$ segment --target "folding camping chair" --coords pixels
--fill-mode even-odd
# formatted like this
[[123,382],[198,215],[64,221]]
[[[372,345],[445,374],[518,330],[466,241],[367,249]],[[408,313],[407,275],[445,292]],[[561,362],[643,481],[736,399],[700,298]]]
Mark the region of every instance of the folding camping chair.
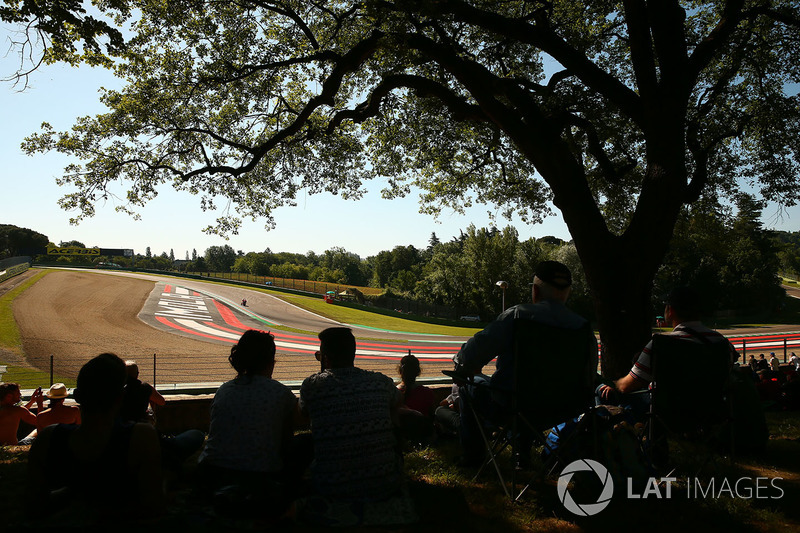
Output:
[[[571,420],[591,410],[593,405],[594,378],[597,366],[597,345],[589,325],[578,330],[555,327],[523,319],[515,319],[513,326],[514,377],[512,390],[500,390],[489,385],[473,384],[474,387],[488,387],[494,400],[503,407],[504,415],[500,420],[494,420],[494,438],[486,428],[487,424],[473,404],[470,395],[465,395],[465,406],[475,415],[478,428],[487,451],[487,458],[475,476],[475,480],[488,465],[492,464],[507,497],[517,500],[527,490],[530,482],[517,493],[516,488],[521,452],[519,438],[521,431],[530,432],[534,441],[548,448],[543,432],[563,422]],[[514,463],[510,492],[497,459],[500,453],[510,447]],[[561,459],[558,450],[552,450],[553,465]],[[462,380],[470,381],[468,377],[461,376]],[[449,376],[455,373],[444,371]]]
[[[732,401],[729,389],[731,366],[731,354],[729,345],[724,342],[698,342],[674,336],[658,334],[653,336],[651,367],[653,378],[650,388],[650,404],[646,431],[647,439],[644,451],[653,465],[658,466],[667,459],[667,438],[679,442],[694,442],[711,448],[715,445],[729,445],[732,456],[734,451],[734,434]],[[729,441],[720,441],[726,429],[730,430]],[[713,448],[700,467],[704,466],[713,454]]]

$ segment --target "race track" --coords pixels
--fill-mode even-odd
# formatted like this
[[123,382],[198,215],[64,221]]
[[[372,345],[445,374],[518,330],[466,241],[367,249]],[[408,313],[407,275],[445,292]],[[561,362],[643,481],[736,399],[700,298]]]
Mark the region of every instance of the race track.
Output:
[[[268,330],[276,323],[315,332],[338,323],[295,307],[267,294],[244,288],[143,274],[77,270],[53,270],[16,299],[13,308],[28,362],[32,367],[47,370],[53,355],[55,375],[74,377],[82,364],[98,353],[109,351],[138,362],[144,379],[152,381],[155,370],[157,384],[221,383],[234,375],[227,361],[230,347],[244,330],[251,328]],[[451,357],[464,339],[442,337],[442,344],[431,342],[431,336],[355,330],[356,336],[372,340],[359,340],[357,365],[395,377],[398,360],[410,347],[422,359],[424,376],[441,377],[440,370],[452,368]],[[275,330],[278,353],[274,377],[282,381],[299,381],[320,368],[313,355],[318,345],[316,337]],[[243,296],[249,301],[246,309],[238,305]]]

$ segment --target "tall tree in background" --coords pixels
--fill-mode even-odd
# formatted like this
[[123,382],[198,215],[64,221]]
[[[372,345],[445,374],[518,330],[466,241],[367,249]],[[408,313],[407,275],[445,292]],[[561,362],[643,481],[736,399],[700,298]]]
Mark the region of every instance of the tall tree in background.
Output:
[[235,250],[227,244],[222,246],[212,246],[206,249],[204,256],[205,260],[205,263],[210,270],[216,272],[229,272],[235,263],[237,256]]
[[18,227],[14,225],[0,224],[0,259],[2,259],[45,248],[49,242],[49,238],[45,235],[30,229]]
[[[122,7],[138,14],[129,48],[116,68],[129,86],[103,95],[109,114],[80,120],[71,132],[57,133],[48,125],[24,144],[30,153],[54,149],[88,160],[86,165],[70,165],[62,180],[74,188],[61,204],[92,216],[95,201],[110,193],[128,197],[133,209],[153,198],[162,183],[202,196],[202,208],[213,208],[216,197],[226,196],[241,216],[264,217],[271,227],[273,209],[293,202],[298,191],[338,193],[347,198],[361,198],[365,179],[389,177],[386,197],[408,194],[411,184],[422,189],[423,211],[434,213],[447,206],[460,210],[477,202],[490,203],[533,223],[549,212],[548,199],[560,210],[574,241],[595,306],[604,348],[603,371],[613,378],[627,372],[630,356],[649,338],[651,290],[682,207],[703,197],[736,191],[740,181],[759,185],[760,197],[790,205],[797,200],[800,109],[797,96],[786,94],[788,84],[800,80],[800,7],[790,0],[727,0],[723,1],[629,0],[625,2],[422,0],[310,3],[299,0],[234,2],[130,0]],[[228,213],[209,231],[236,232],[241,220]],[[114,190],[119,179],[130,183],[130,191]]]

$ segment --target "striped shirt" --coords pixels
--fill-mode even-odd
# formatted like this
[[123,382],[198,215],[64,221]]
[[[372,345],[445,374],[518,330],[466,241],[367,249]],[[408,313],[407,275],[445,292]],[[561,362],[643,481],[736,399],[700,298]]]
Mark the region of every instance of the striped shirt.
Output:
[[[702,325],[698,320],[691,322],[685,322],[676,326],[668,335],[675,336],[685,339],[690,342],[700,343],[711,342],[727,342],[730,346],[732,362],[738,360],[738,354],[735,349],[723,335]],[[652,365],[651,361],[652,345],[652,339],[643,349],[630,371],[629,374],[636,379],[643,382],[648,383],[652,381]]]

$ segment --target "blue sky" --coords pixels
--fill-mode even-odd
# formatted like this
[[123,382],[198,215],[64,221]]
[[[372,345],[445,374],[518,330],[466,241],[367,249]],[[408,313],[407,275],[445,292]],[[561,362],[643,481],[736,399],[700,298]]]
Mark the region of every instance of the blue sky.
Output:
[[[299,193],[296,207],[281,208],[275,212],[277,228],[266,232],[262,222],[245,221],[242,231],[228,240],[204,234],[201,229],[214,222],[220,211],[202,212],[197,197],[165,187],[159,190],[159,196],[139,211],[143,219],[138,221],[114,210],[114,204],[98,205],[96,215],[77,226],[70,226],[69,218],[74,215],[59,208],[56,201],[68,191],[54,182],[70,159],[58,154],[40,154],[30,158],[21,152],[20,144],[25,136],[37,131],[43,121],[50,122],[57,131],[69,130],[76,117],[104,112],[98,100],[98,88],[117,88],[120,82],[103,69],[79,68],[58,65],[42,67],[31,76],[29,87],[21,92],[9,83],[0,83],[0,106],[3,126],[0,130],[0,175],[2,179],[0,198],[0,222],[30,228],[45,234],[53,241],[79,240],[88,246],[131,248],[142,254],[149,245],[154,253],[173,251],[178,259],[195,249],[202,254],[208,246],[228,244],[238,251],[261,251],[268,247],[273,250],[303,253],[312,250],[318,253],[337,245],[365,257],[398,245],[425,247],[432,232],[445,242],[472,223],[481,228],[491,224],[485,205],[473,208],[464,216],[445,211],[438,219],[418,213],[418,201],[415,195],[399,200],[383,200],[380,196],[380,181],[369,185],[369,194],[360,201],[346,201],[328,194],[310,195]],[[559,216],[552,216],[536,227],[498,217],[497,226],[514,225],[523,239],[548,235],[569,239],[567,228]],[[794,207],[780,220],[777,207],[771,206],[763,213],[766,226],[792,231],[800,230],[800,207]],[[13,72],[15,56],[0,56],[0,78]]]
[[[45,234],[53,241],[79,240],[88,246],[131,248],[142,254],[148,245],[155,254],[172,249],[178,259],[195,249],[201,254],[209,246],[227,244],[240,251],[261,251],[268,247],[273,250],[303,253],[312,250],[318,253],[335,246],[340,246],[363,257],[400,245],[427,246],[432,231],[445,242],[473,223],[479,228],[491,225],[486,206],[474,207],[464,216],[445,211],[437,221],[432,216],[419,214],[418,198],[413,194],[404,199],[385,200],[380,197],[381,182],[368,184],[369,194],[361,201],[346,201],[328,194],[308,195],[299,193],[296,207],[281,208],[275,212],[277,228],[266,232],[263,222],[246,220],[242,229],[228,241],[204,234],[201,230],[214,222],[220,211],[201,212],[197,197],[165,187],[159,190],[159,196],[139,211],[143,219],[138,221],[114,210],[115,204],[97,205],[97,215],[73,227],[68,223],[73,214],[62,210],[56,201],[68,191],[54,183],[70,160],[58,153],[25,156],[19,148],[24,137],[39,130],[40,123],[47,121],[59,132],[69,129],[77,117],[105,112],[98,100],[98,88],[117,88],[120,82],[104,70],[86,67],[76,68],[58,65],[43,67],[32,75],[29,87],[21,92],[9,83],[0,84],[0,105],[4,127],[0,129],[0,171],[3,187],[0,197],[0,222],[30,228]],[[552,216],[541,225],[529,226],[518,220],[510,222],[498,217],[497,226],[515,225],[522,239],[552,235],[567,239],[571,238],[560,217]],[[0,57],[0,78],[13,71],[14,56]]]

